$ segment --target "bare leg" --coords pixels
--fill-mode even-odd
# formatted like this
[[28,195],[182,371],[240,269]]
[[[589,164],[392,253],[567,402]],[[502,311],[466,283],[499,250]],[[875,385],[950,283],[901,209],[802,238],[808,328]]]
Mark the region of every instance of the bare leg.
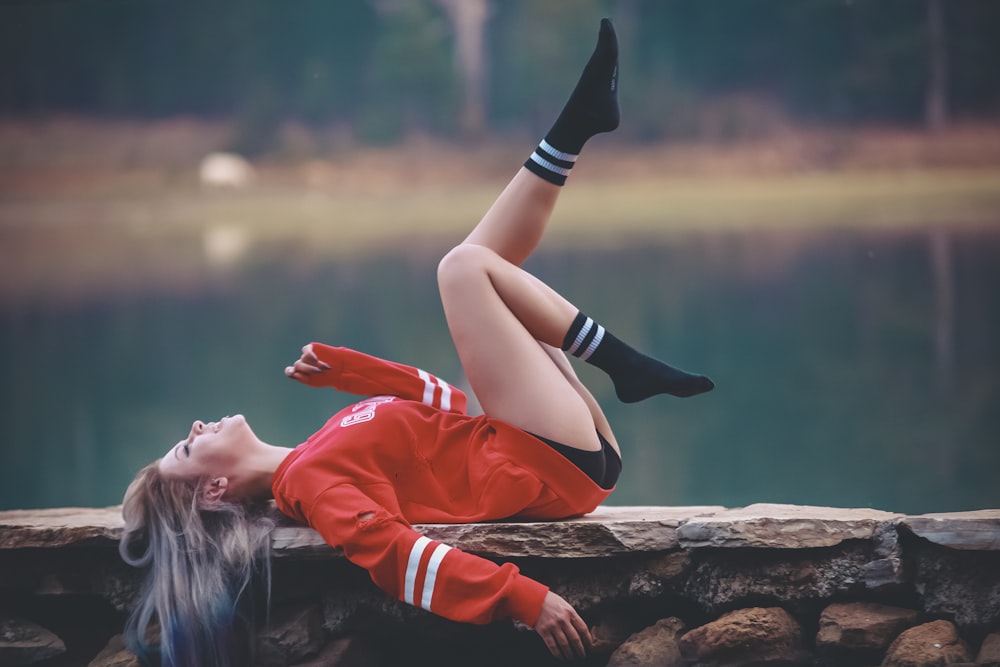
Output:
[[519,268],[539,243],[563,185],[584,143],[593,135],[617,128],[619,118],[617,96],[617,39],[607,19],[602,22],[597,45],[567,103],[553,127],[465,241],[446,256],[439,265],[439,285],[443,304],[455,345],[469,381],[486,413],[533,433],[580,449],[595,451],[602,448],[595,429],[614,442],[610,427],[593,397],[581,386],[563,354],[554,355],[579,311],[551,288]]
[[621,459],[621,450],[610,425],[600,405],[590,391],[580,380],[564,352],[561,350],[543,343],[539,344],[550,357],[587,405],[593,419],[597,431],[609,442]]
[[[594,451],[600,449],[595,420],[588,403],[550,355],[538,342],[557,348],[578,310],[548,286],[485,246],[461,244],[448,253],[439,265],[438,276],[441,297],[452,338],[470,383],[485,413],[525,430],[579,449]],[[610,429],[603,435],[611,440]]]
[[508,262],[519,267],[538,245],[561,191],[561,187],[543,180],[522,167],[516,174],[475,228],[463,243],[480,245],[490,248]]

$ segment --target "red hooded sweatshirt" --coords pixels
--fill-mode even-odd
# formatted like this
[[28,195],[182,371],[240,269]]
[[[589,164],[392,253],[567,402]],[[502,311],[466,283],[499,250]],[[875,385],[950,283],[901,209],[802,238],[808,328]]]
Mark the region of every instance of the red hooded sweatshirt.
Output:
[[348,560],[368,570],[375,584],[392,596],[452,620],[482,624],[509,617],[533,626],[549,588],[521,574],[512,563],[500,565],[426,538],[412,529],[410,523],[468,523],[503,519],[553,520],[592,512],[609,494],[553,448],[519,429],[491,417],[466,415],[466,394],[424,371],[350,350],[313,343],[316,357],[331,368],[313,377],[309,384],[372,397],[338,412],[325,426],[287,456],[274,474],[273,493],[280,511],[318,531],[328,544],[342,549]]

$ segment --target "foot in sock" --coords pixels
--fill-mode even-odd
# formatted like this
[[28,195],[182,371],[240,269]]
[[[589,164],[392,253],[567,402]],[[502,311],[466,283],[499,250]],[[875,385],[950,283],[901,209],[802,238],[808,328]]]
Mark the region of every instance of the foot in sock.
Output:
[[613,26],[608,19],[603,19],[596,47],[568,101],[554,124],[537,149],[524,164],[526,168],[545,180],[560,186],[564,184],[579,154],[587,140],[598,133],[609,132],[617,128],[620,121],[620,114],[617,95],[618,57],[618,42]]
[[620,112],[617,95],[618,81],[618,43],[614,27],[608,19],[602,19],[598,42],[578,82],[558,119],[546,137],[546,141],[558,150],[574,154],[579,153],[587,139],[599,133],[614,131],[620,123]]
[[580,311],[567,332],[562,345],[563,350],[605,371],[612,379],[618,398],[625,403],[637,402],[658,394],[669,394],[681,397],[689,397],[712,390],[715,384],[707,377],[685,372],[639,352],[610,333]]
[[658,394],[669,394],[680,397],[688,397],[711,391],[715,385],[707,376],[691,374],[637,352],[634,359],[625,363],[623,369],[611,376],[618,399],[625,403],[632,403],[641,401]]

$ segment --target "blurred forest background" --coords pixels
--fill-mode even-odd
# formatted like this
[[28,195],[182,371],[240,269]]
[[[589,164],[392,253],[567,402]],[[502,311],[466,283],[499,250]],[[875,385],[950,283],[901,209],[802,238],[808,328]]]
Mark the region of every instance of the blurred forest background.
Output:
[[237,119],[239,128],[232,147],[251,154],[271,149],[281,122],[296,121],[314,126],[337,125],[360,142],[385,144],[419,132],[450,140],[472,140],[514,128],[542,129],[558,109],[570,78],[590,51],[596,18],[613,15],[622,43],[623,103],[630,117],[619,136],[638,142],[666,138],[735,139],[765,135],[782,123],[898,125],[942,129],[955,119],[994,119],[1000,107],[1000,6],[989,0],[845,0],[703,2],[648,0],[372,0],[275,2],[271,0],[93,1],[81,2],[24,2],[4,7],[0,35],[0,112],[21,116],[65,111],[105,117],[161,119],[182,115]]
[[[719,388],[709,396],[619,407],[605,378],[579,368],[607,409],[629,456],[616,504],[747,504],[761,501],[870,506],[911,512],[1000,507],[1000,78],[1000,3],[992,0],[152,0],[13,0],[0,5],[0,507],[115,504],[135,470],[182,436],[191,420],[244,412],[264,440],[292,446],[349,399],[288,384],[280,371],[306,341],[319,339],[418,365],[462,383],[433,286],[436,258],[470,228],[550,126],[593,48],[600,16],[614,19],[621,45],[622,127],[589,143],[531,268],[623,337],[667,360],[714,377]],[[221,182],[205,176],[205,157],[221,151],[238,156]]]

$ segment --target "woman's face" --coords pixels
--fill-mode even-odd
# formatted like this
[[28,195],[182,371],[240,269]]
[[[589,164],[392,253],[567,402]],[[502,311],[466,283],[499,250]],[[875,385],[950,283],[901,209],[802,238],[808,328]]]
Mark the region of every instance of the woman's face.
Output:
[[176,444],[164,455],[159,464],[160,473],[166,477],[183,478],[226,476],[231,475],[238,466],[239,461],[259,442],[242,415],[234,415],[215,422],[205,423],[197,419],[192,425],[187,437]]

